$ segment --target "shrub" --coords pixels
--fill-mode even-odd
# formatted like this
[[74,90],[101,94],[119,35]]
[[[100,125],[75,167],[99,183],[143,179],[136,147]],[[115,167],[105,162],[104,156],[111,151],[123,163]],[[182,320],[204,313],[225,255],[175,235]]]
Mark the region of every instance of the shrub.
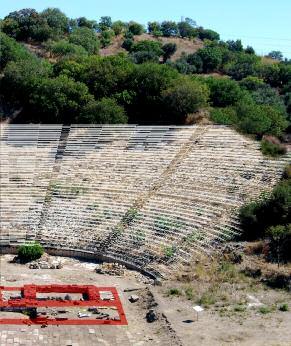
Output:
[[241,207],[239,215],[242,228],[244,232],[243,231],[242,237],[245,239],[249,240],[253,240],[257,239],[262,235],[262,231],[260,227],[258,227],[258,213],[260,209],[261,205],[259,202],[252,202],[248,204],[247,204],[242,207]]
[[185,288],[185,294],[188,300],[192,300],[194,297],[194,292],[192,287],[190,286],[189,286]]
[[127,123],[127,117],[123,107],[117,104],[115,100],[111,98],[103,98],[98,101],[91,101],[82,109],[78,118],[78,122],[83,123],[100,123],[104,124]]
[[291,164],[290,164],[286,166],[283,174],[283,178],[286,179],[291,179]]
[[164,91],[162,94],[163,101],[165,105],[165,108],[168,108],[169,116],[172,116],[173,121],[183,121],[185,116],[192,113],[196,112],[198,109],[207,105],[208,97],[209,93],[208,89],[206,85],[196,80],[192,80],[185,77],[179,81],[173,86]]
[[243,93],[239,85],[236,81],[231,80],[227,78],[215,78],[211,77],[206,79],[207,84],[210,90],[210,100],[215,107],[222,107],[234,105],[243,97]]
[[270,250],[269,255],[271,259],[275,259],[278,265],[279,266],[282,261],[286,260],[291,259],[291,224],[290,224],[286,226],[279,225],[275,226],[273,226],[267,229],[266,234],[269,239],[270,243]]
[[271,307],[265,306],[263,306],[259,308],[259,312],[262,314],[267,314],[272,312],[273,311]]
[[212,30],[208,29],[201,29],[203,28],[199,29],[199,33],[198,36],[201,40],[205,40],[206,39],[212,41],[218,41],[220,39],[220,35],[216,32]]
[[94,31],[86,27],[81,27],[73,30],[73,31],[69,36],[69,42],[74,44],[79,45],[85,48],[89,54],[94,54],[98,53],[99,49],[99,41]]
[[139,51],[131,54],[132,61],[136,64],[151,63],[156,63],[156,65],[159,61],[159,56],[158,56],[153,52],[143,51]]
[[218,124],[228,125],[232,125],[237,123],[237,115],[236,110],[232,107],[226,107],[222,108],[213,108],[210,113],[211,119],[214,122]]
[[209,290],[209,291],[204,292],[200,298],[197,302],[199,305],[203,305],[203,306],[207,307],[216,303],[216,298],[214,292],[211,291],[213,290]]
[[108,30],[104,30],[101,32],[101,36],[100,41],[102,48],[108,47],[110,45],[115,34],[113,30],[109,29]]
[[88,54],[85,48],[79,45],[74,44],[69,42],[66,40],[59,40],[61,41],[53,42],[49,42],[47,45],[47,49],[54,55],[58,57],[69,56],[75,55],[80,56],[87,56]]
[[186,37],[191,38],[197,36],[197,31],[192,25],[185,21],[177,23],[178,31],[181,37],[185,38]]
[[134,43],[133,39],[129,38],[126,38],[122,44],[122,48],[128,51],[131,51],[134,44]]
[[6,66],[10,61],[18,61],[24,59],[28,60],[33,59],[33,55],[26,49],[22,45],[18,43],[12,38],[1,32],[0,33],[0,70]]
[[278,309],[279,309],[279,310],[284,312],[289,311],[289,307],[288,304],[284,303],[285,304],[280,305]]
[[167,246],[169,247],[165,247],[163,251],[164,251],[164,256],[168,259],[169,259],[174,256],[175,252],[176,251],[174,246]]
[[246,306],[241,305],[237,305],[234,307],[234,311],[237,312],[242,312],[246,311]]
[[273,143],[267,140],[262,140],[261,143],[261,150],[263,154],[269,156],[273,157],[277,157],[286,153],[286,148],[283,146],[279,144]]
[[171,288],[170,290],[169,288],[168,295],[173,295],[180,296],[181,294],[180,290],[176,288]]
[[217,69],[221,65],[222,61],[222,52],[220,48],[216,47],[207,47],[200,49],[196,52],[200,57],[203,63],[203,70],[205,73],[213,71]]
[[167,37],[176,36],[178,35],[178,27],[176,23],[172,21],[163,21],[161,25],[161,31],[163,35],[163,36]]
[[132,21],[132,22],[129,23],[128,27],[128,31],[134,35],[141,35],[145,30],[143,26],[143,25],[140,24]]
[[43,255],[44,251],[42,246],[38,243],[29,243],[27,244],[21,245],[18,249],[18,256],[21,261],[25,263],[26,262],[33,261],[40,258]]
[[163,55],[163,59],[165,63],[174,53],[175,53],[177,49],[177,45],[174,43],[166,43],[166,44],[162,46]]

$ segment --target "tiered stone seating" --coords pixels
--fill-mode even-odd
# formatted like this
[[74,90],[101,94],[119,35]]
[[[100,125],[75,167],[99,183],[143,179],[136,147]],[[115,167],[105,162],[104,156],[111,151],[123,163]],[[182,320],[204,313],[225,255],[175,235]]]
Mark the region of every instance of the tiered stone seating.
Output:
[[60,135],[61,126],[57,125],[49,125],[45,126],[37,125],[8,125],[2,124],[0,130],[1,135],[0,150],[0,158],[1,188],[0,192],[1,218],[0,222],[1,232],[0,245],[11,244],[25,241],[27,235],[27,231],[37,227],[44,200],[49,182],[52,169],[55,161],[55,157]]
[[98,125],[73,125],[68,127],[49,125],[1,125],[1,245],[14,245],[34,238],[49,248],[89,253],[126,262],[142,269],[157,273],[165,273],[190,260],[196,253],[209,252],[217,241],[228,239],[240,231],[237,215],[239,207],[246,201],[258,197],[264,190],[270,190],[280,177],[290,156],[275,160],[266,159],[260,152],[258,143],[239,134],[230,128],[222,126],[153,127],[129,125],[102,126]]

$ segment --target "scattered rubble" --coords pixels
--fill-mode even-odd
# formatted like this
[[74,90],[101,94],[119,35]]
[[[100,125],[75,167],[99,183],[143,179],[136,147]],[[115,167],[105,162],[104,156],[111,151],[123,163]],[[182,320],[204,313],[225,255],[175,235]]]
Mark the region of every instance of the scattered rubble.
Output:
[[101,263],[103,264],[98,264],[95,270],[97,274],[104,274],[116,276],[124,276],[125,271],[126,267],[118,263]]
[[31,269],[60,269],[63,267],[61,262],[56,260],[52,260],[51,257],[46,254],[44,254],[41,258],[28,264],[30,270]]
[[[60,260],[56,260],[55,258],[48,255],[49,254],[44,253],[40,259],[30,262],[27,263],[29,269],[61,269],[63,266]],[[16,256],[10,261],[13,263],[22,263],[18,256]]]

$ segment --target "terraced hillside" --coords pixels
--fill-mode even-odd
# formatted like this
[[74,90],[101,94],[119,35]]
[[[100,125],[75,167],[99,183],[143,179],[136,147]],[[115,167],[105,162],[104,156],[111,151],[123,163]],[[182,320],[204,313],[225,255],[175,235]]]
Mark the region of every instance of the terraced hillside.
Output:
[[29,240],[38,240],[48,249],[71,255],[80,255],[118,260],[139,269],[158,274],[163,274],[176,269],[193,258],[198,252],[210,252],[216,242],[228,239],[240,232],[237,216],[238,208],[247,200],[259,197],[263,191],[270,190],[280,178],[288,157],[270,160],[262,156],[257,143],[224,126],[148,126],[122,125],[111,126],[101,125],[3,125],[1,127],[1,225],[1,247],[3,251]]

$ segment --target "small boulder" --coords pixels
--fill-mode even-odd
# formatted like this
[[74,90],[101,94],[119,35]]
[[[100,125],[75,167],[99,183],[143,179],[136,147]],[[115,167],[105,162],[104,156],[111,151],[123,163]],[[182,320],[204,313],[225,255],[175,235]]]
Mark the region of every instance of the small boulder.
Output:
[[138,301],[139,300],[139,296],[135,295],[131,295],[129,298],[129,301],[132,303],[134,303]]
[[158,320],[158,316],[156,312],[152,309],[151,309],[147,312],[146,317],[146,319],[148,323],[151,323],[157,320]]

